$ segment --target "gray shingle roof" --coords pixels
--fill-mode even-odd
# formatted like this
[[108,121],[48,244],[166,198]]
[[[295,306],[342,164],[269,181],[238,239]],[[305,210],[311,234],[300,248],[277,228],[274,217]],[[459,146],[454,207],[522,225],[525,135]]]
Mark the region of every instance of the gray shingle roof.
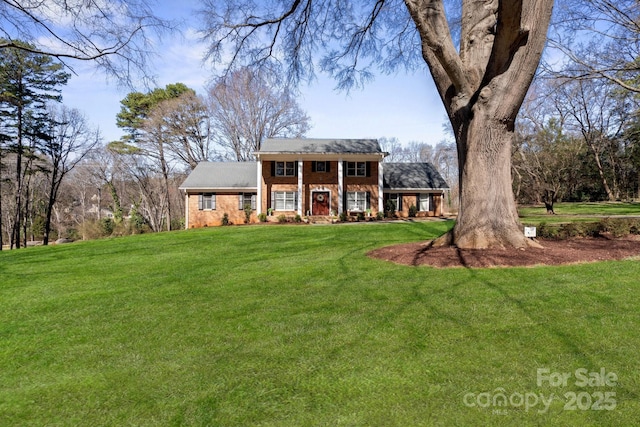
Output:
[[281,153],[326,154],[381,154],[382,151],[377,140],[373,139],[310,139],[300,138],[296,139],[292,138],[275,138],[266,140],[261,144],[260,154],[269,153]]
[[257,189],[257,162],[201,162],[196,167],[181,185],[180,189],[186,190],[207,189]]
[[[181,185],[179,189],[188,190],[253,189],[257,189],[257,162],[201,162],[196,167]],[[413,190],[442,189],[449,187],[442,177],[430,163],[383,163],[384,189],[393,190],[411,189]]]
[[383,163],[384,189],[442,189],[449,188],[447,184],[435,167],[429,163]]

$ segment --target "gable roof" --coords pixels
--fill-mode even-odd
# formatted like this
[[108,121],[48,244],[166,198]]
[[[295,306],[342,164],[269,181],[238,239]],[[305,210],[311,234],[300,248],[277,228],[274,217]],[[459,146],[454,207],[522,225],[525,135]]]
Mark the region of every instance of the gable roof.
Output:
[[428,163],[383,163],[383,173],[384,181],[383,188],[386,190],[416,190],[439,189],[449,189],[448,185],[432,164]]
[[258,155],[263,154],[378,154],[380,155],[385,154],[381,149],[377,139],[317,139],[295,138],[273,138],[267,139],[262,143],[261,148],[257,153]]
[[185,190],[222,190],[226,189],[233,190],[257,190],[257,162],[201,162],[194,169],[181,185],[178,189]]

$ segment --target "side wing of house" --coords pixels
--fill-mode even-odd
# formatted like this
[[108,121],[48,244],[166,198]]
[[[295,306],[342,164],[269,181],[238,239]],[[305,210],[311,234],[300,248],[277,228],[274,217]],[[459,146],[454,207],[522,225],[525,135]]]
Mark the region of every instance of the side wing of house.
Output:
[[246,215],[250,210],[249,222],[257,222],[256,214],[258,202],[257,195],[257,162],[201,162],[191,173],[179,188],[185,193],[185,228],[195,228],[222,225],[225,215],[230,224],[243,224],[246,220]]
[[409,217],[413,209],[417,217],[440,216],[444,214],[444,196],[448,186],[442,177],[430,163],[384,163],[384,202],[386,211],[394,211],[398,217]]

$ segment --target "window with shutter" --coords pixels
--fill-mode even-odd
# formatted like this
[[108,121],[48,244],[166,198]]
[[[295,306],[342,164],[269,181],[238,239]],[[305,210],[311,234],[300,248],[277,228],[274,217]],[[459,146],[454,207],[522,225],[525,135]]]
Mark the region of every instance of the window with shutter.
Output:
[[215,194],[211,193],[201,193],[200,195],[199,193],[198,205],[198,209],[201,210],[215,210]]

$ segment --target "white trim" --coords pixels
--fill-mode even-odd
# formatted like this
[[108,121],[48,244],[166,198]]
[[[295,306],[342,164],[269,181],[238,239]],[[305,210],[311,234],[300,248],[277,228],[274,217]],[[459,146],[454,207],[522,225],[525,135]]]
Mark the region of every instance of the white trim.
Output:
[[385,188],[384,191],[386,193],[396,193],[400,192],[405,193],[409,192],[422,193],[434,193],[439,194],[450,189],[448,188]]
[[[362,191],[347,191],[347,204],[346,208],[348,212],[364,212],[368,209],[370,209],[370,202],[368,206],[366,201],[370,201],[370,192],[364,190]],[[359,204],[362,200],[357,195],[364,195],[364,200],[363,209],[350,209],[349,202],[349,194],[354,194],[354,203]]]
[[316,193],[327,193],[329,198],[329,215],[331,215],[331,202],[332,198],[331,197],[332,193],[331,190],[327,189],[314,189],[310,191],[311,202],[310,200],[310,211],[312,216],[317,214],[313,211],[313,194]]
[[298,215],[302,216],[303,190],[303,164],[304,164],[303,160],[298,160],[298,200],[297,211]]
[[383,193],[384,193],[383,189],[384,185],[383,166],[383,162],[381,161],[379,162],[378,163],[378,212],[384,212]]
[[187,193],[187,195],[191,194],[191,195],[200,193],[205,192],[223,192],[232,193],[253,192],[257,192],[257,187],[190,187],[188,188],[179,188]]
[[338,172],[338,215],[345,211],[344,210],[343,202],[344,194],[343,163],[342,158],[339,158],[338,161],[337,174]]
[[189,228],[189,193],[185,194],[185,229],[188,230]]
[[257,177],[257,183],[256,208],[256,215],[260,215],[262,212],[262,160],[258,158]]
[[274,152],[260,154],[258,158],[265,161],[293,161],[300,160],[309,161],[321,159],[320,161],[334,161],[338,160],[355,161],[380,161],[385,157],[383,154],[351,153],[342,153],[302,152],[288,152],[284,153]]

